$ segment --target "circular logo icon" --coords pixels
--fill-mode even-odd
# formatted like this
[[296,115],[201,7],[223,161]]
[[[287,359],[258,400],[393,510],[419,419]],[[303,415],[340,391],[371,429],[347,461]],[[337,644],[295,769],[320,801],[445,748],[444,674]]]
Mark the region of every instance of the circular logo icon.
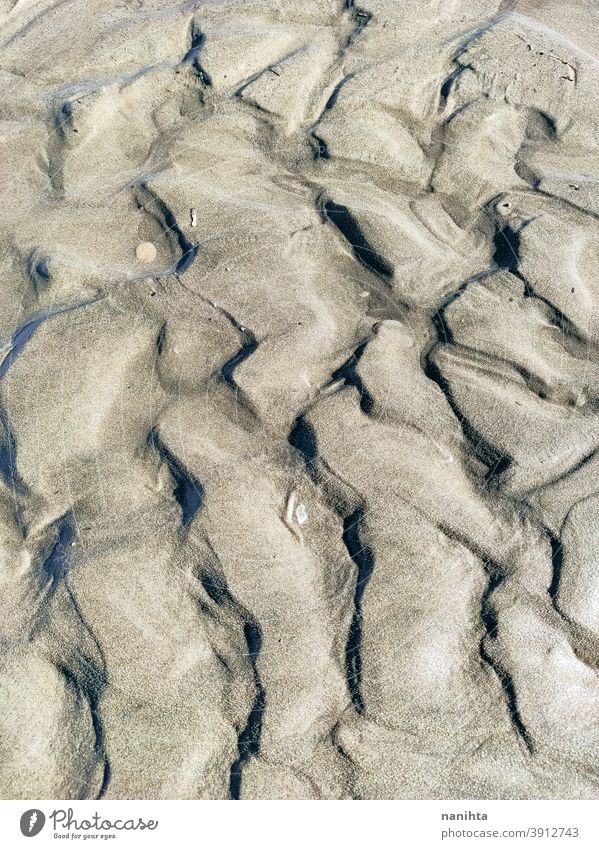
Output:
[[41,832],[45,824],[45,815],[40,809],[31,809],[23,813],[20,819],[20,828],[23,835],[29,837],[35,836]]

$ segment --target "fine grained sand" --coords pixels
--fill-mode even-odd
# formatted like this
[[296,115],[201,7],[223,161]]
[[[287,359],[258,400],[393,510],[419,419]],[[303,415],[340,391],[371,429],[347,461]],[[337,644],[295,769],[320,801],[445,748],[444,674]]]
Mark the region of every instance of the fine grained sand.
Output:
[[1,0],[0,5],[1,344],[0,387],[0,794],[6,798],[597,798],[599,758],[599,228],[599,20],[594,3],[463,0],[320,0],[120,0]]

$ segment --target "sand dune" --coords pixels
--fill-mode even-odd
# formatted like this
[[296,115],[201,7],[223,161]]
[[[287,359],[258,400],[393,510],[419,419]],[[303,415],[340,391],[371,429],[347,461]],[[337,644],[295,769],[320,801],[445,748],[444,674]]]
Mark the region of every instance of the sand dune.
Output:
[[599,349],[599,32],[596,7],[585,0],[558,2],[435,0],[187,0],[5,0],[0,3],[0,306],[0,796],[4,798],[124,799],[598,798],[599,792],[599,569],[598,565]]

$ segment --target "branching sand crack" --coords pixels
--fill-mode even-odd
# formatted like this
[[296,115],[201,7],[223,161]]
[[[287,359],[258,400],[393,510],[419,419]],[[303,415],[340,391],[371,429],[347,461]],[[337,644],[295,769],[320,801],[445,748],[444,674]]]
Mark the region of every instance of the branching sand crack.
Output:
[[371,413],[374,406],[374,399],[364,384],[363,380],[357,372],[356,368],[370,339],[366,339],[358,345],[348,360],[338,369],[332,375],[332,382],[343,381],[344,385],[354,387],[358,390],[360,397],[360,407],[363,412],[367,414]]
[[487,440],[472,424],[462,412],[455,400],[448,380],[444,377],[439,368],[431,358],[436,346],[433,346],[426,355],[424,373],[431,380],[441,389],[461,428],[476,457],[488,467],[483,486],[484,489],[492,489],[496,487],[500,479],[509,468],[513,461],[512,457],[501,451]]
[[266,708],[266,694],[262,684],[258,668],[258,660],[262,645],[262,633],[259,625],[254,618],[232,595],[222,574],[212,571],[201,576],[201,583],[210,599],[219,606],[232,609],[244,623],[244,636],[251,666],[255,693],[253,703],[244,726],[238,733],[238,757],[231,766],[229,778],[229,798],[238,801],[241,797],[244,768],[250,758],[258,755],[259,751],[263,715]]
[[212,83],[210,76],[202,66],[200,62],[200,54],[205,41],[205,36],[194,19],[191,26],[191,43],[189,49],[182,60],[182,64],[191,63],[194,71],[204,86],[211,87]]
[[100,701],[102,694],[108,683],[106,660],[101,646],[96,636],[90,626],[84,619],[79,605],[71,588],[67,577],[64,582],[70,601],[83,628],[90,637],[98,653],[101,663],[100,667],[96,666],[90,659],[82,657],[80,663],[85,673],[78,683],[86,697],[91,715],[95,739],[95,747],[97,756],[103,763],[102,779],[96,798],[100,799],[104,797],[109,787],[111,775],[111,767],[106,748],[106,743],[100,708]]
[[344,519],[343,540],[349,555],[356,566],[357,571],[354,595],[354,610],[346,647],[346,675],[352,702],[358,713],[363,714],[366,710],[361,686],[362,678],[362,599],[375,565],[373,553],[369,547],[362,542],[360,534],[364,519],[364,513],[363,509],[358,509]]
[[369,270],[376,274],[388,283],[392,277],[394,270],[392,265],[386,258],[382,256],[371,246],[361,230],[358,222],[346,206],[338,204],[321,194],[317,199],[317,206],[324,220],[333,224],[348,242],[357,260]]
[[166,238],[170,241],[174,241],[180,252],[180,256],[176,261],[172,270],[174,274],[182,275],[191,267],[199,251],[199,244],[195,244],[189,241],[180,227],[175,216],[166,203],[151,189],[144,183],[138,183],[134,189],[134,194],[140,207],[150,214],[161,225]]
[[161,440],[155,428],[148,436],[148,445],[159,454],[166,464],[175,484],[173,495],[181,510],[181,518],[182,528],[186,529],[193,520],[203,503],[204,497],[204,490],[201,483],[184,465]]
[[530,754],[534,754],[534,742],[522,719],[519,709],[516,688],[512,677],[499,661],[495,659],[489,651],[487,646],[488,642],[497,639],[499,625],[496,611],[492,602],[492,597],[494,593],[503,583],[505,576],[500,568],[489,561],[485,561],[484,565],[489,577],[487,587],[481,598],[480,618],[486,634],[481,638],[479,645],[480,658],[493,670],[501,684],[512,725]]

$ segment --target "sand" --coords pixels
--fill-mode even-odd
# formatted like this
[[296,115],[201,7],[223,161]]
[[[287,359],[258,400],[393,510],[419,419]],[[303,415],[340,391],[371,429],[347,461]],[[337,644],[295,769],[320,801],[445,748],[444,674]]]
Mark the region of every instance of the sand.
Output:
[[398,0],[193,0],[5,0],[0,3],[0,529],[0,797],[5,798],[206,799],[599,798],[599,323],[599,31],[596,5],[585,1]]

